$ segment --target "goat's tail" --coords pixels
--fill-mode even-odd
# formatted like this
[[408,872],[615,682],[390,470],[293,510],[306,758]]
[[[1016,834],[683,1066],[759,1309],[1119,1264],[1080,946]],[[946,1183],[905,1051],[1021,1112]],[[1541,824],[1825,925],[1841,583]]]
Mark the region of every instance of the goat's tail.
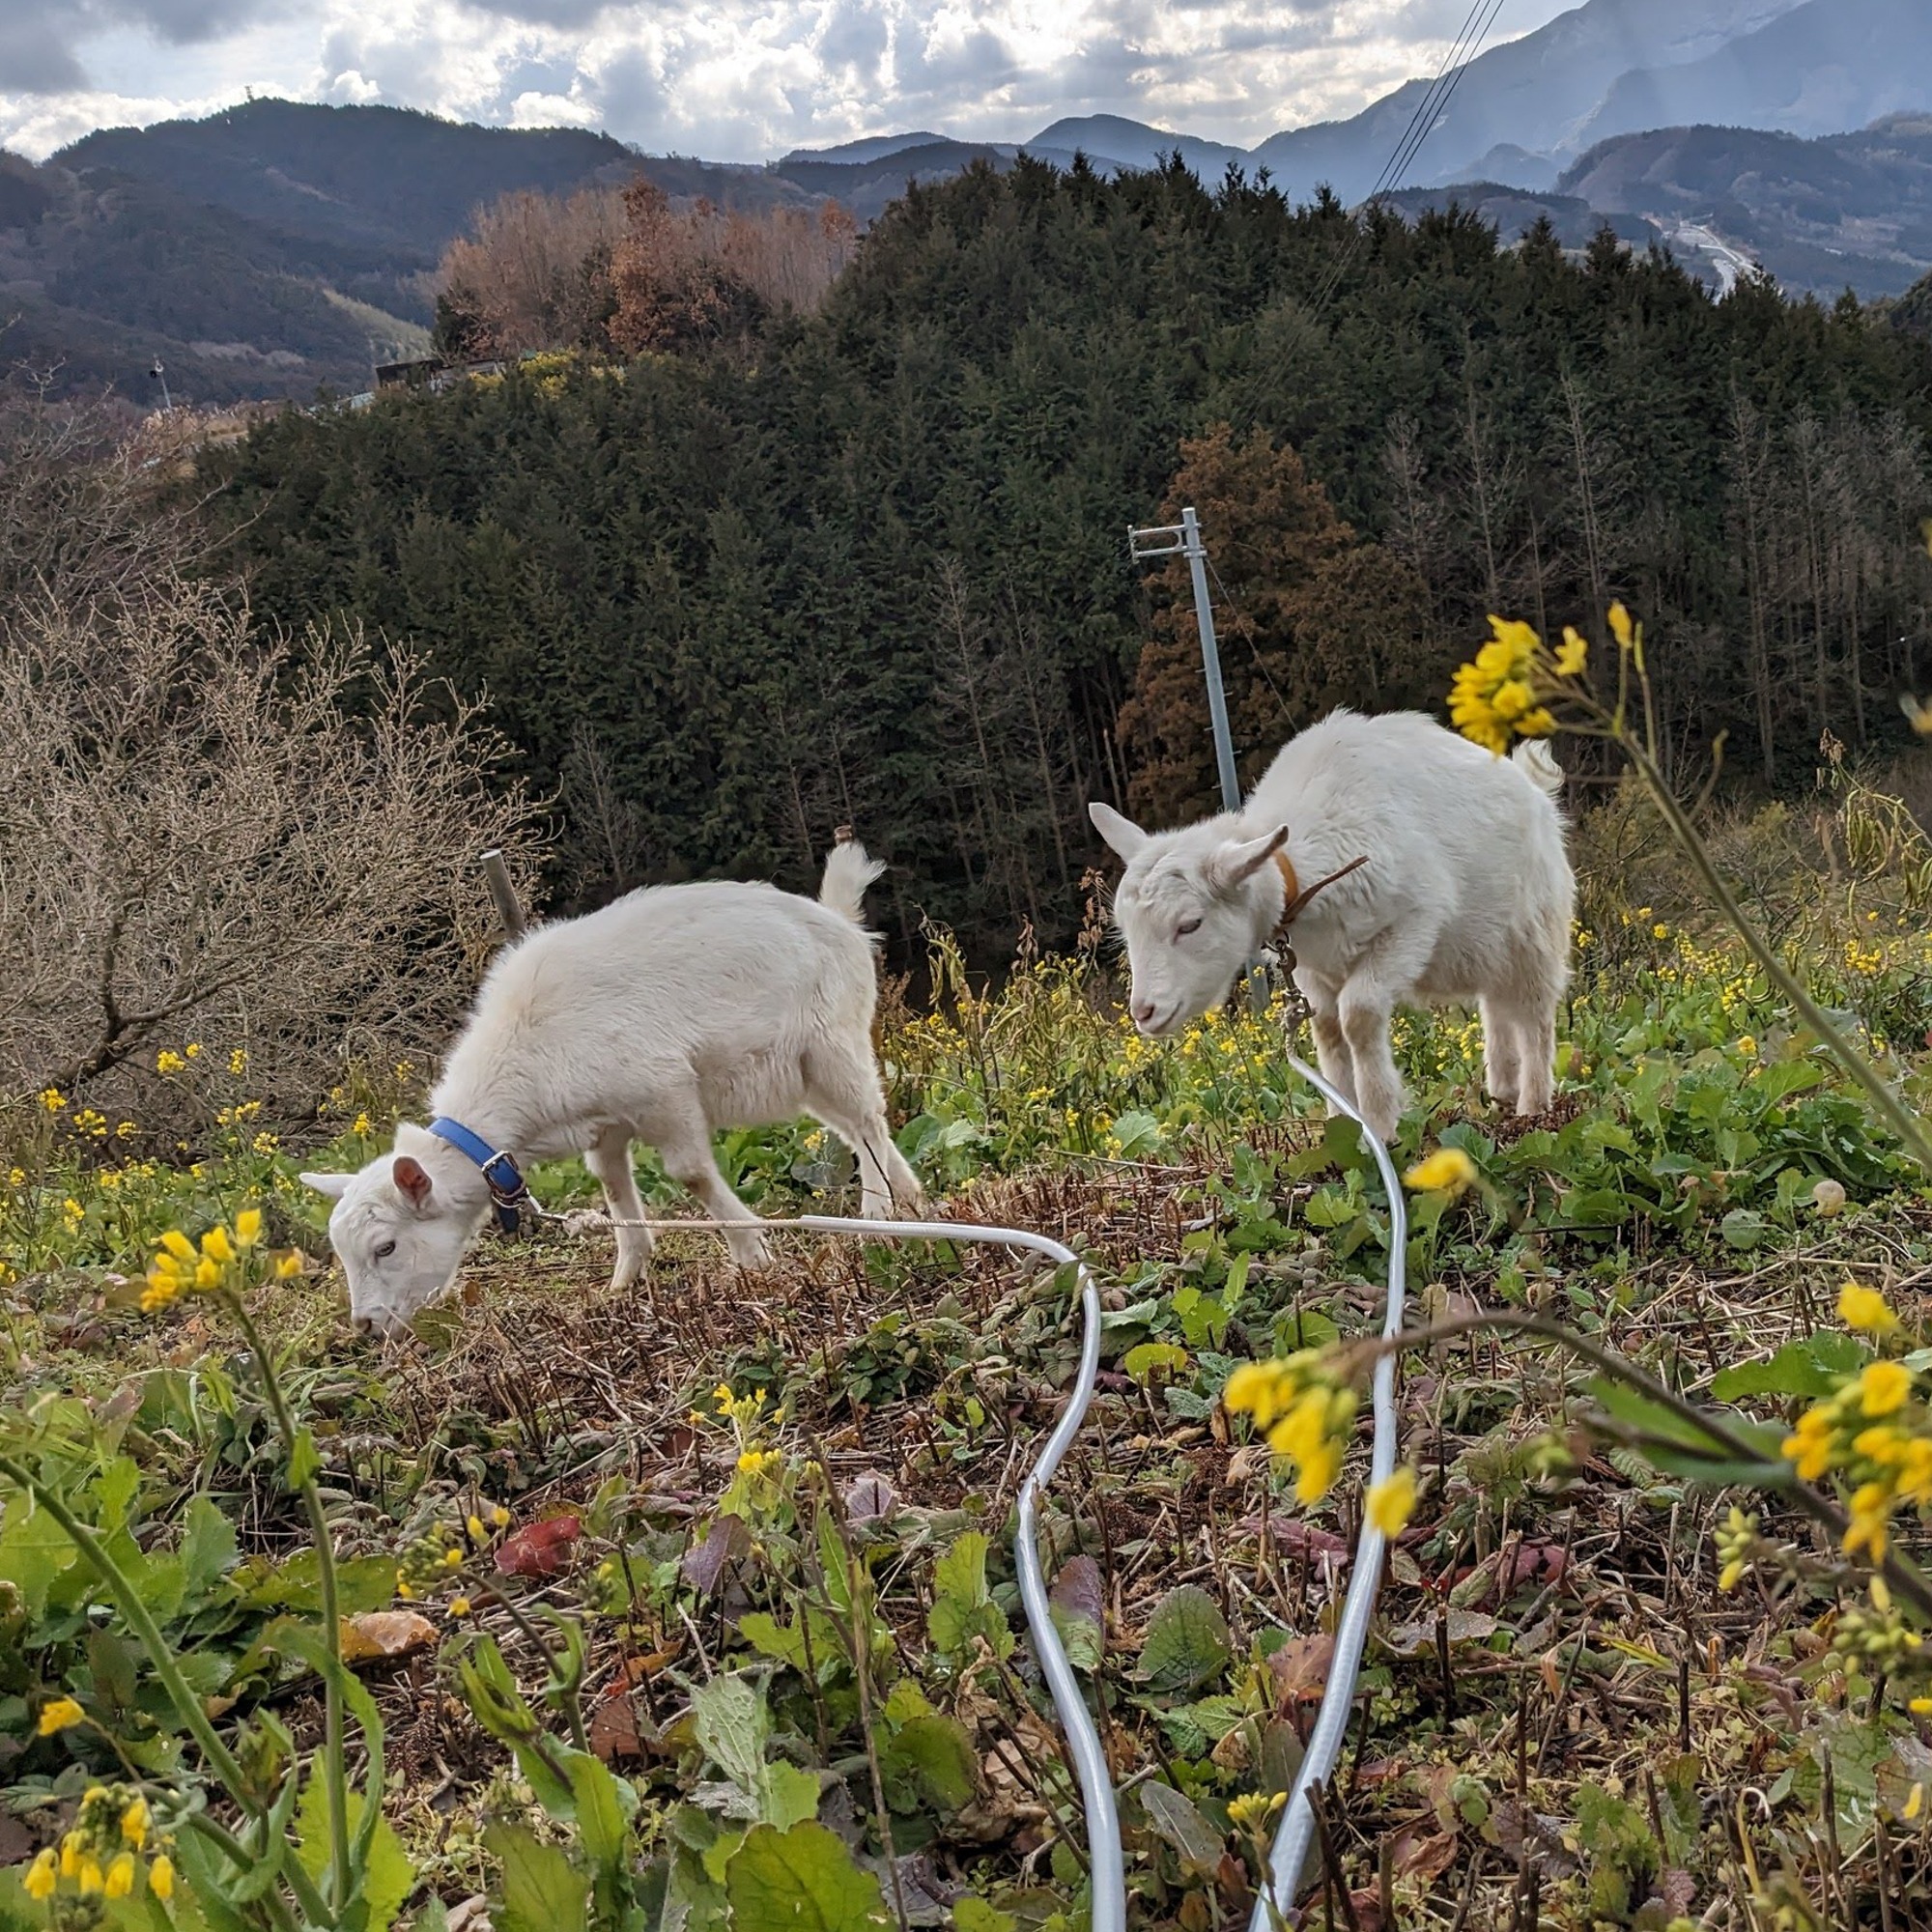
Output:
[[864,928],[865,924],[864,895],[867,888],[885,872],[885,863],[869,858],[862,844],[848,836],[839,839],[828,856],[818,897],[820,902]]
[[1512,753],[1513,761],[1545,794],[1552,799],[1560,797],[1565,774],[1545,741],[1526,738],[1517,746]]

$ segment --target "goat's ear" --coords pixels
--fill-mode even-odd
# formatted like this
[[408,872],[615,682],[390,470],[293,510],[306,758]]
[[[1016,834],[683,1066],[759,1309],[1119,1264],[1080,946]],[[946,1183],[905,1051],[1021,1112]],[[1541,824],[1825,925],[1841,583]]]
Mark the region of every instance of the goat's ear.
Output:
[[398,1189],[419,1212],[427,1207],[432,1194],[432,1180],[426,1170],[411,1155],[397,1155],[392,1164],[392,1179]]
[[1106,843],[1124,862],[1130,862],[1148,840],[1150,835],[1104,802],[1094,801],[1089,804],[1089,812],[1094,824]]
[[1271,832],[1249,840],[1228,840],[1208,857],[1206,868],[1209,885],[1218,892],[1229,892],[1243,883],[1282,848],[1291,834],[1288,825],[1280,825]]
[[299,1177],[302,1182],[315,1191],[330,1199],[339,1200],[344,1196],[351,1181],[355,1177],[351,1173],[326,1173],[302,1172]]

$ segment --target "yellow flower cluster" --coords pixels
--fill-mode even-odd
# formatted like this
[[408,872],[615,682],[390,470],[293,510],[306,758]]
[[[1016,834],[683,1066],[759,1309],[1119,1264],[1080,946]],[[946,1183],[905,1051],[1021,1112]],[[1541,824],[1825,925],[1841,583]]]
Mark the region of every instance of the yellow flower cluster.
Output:
[[1272,1449],[1296,1465],[1296,1499],[1308,1506],[1324,1496],[1339,1474],[1357,1407],[1357,1394],[1340,1378],[1324,1351],[1307,1349],[1284,1358],[1243,1364],[1232,1373],[1221,1398],[1229,1411],[1250,1414]]
[[[1848,1554],[1863,1550],[1875,1565],[1883,1561],[1889,1543],[1891,1519],[1900,1507],[1932,1504],[1932,1414],[1918,1396],[1914,1373],[1900,1361],[1880,1358],[1842,1381],[1837,1390],[1806,1410],[1781,1447],[1802,1481],[1815,1482],[1833,1474],[1851,1486],[1850,1521],[1842,1542]],[[1840,1296],[1841,1317],[1869,1333],[1887,1335],[1898,1326],[1896,1318],[1877,1293],[1848,1283]]]
[[1411,1167],[1404,1176],[1405,1183],[1414,1191],[1441,1191],[1459,1195],[1477,1179],[1477,1169],[1471,1156],[1460,1147],[1442,1147]]
[[1463,735],[1501,755],[1517,737],[1533,738],[1548,736],[1556,727],[1554,717],[1539,701],[1537,677],[1542,639],[1530,625],[1491,616],[1493,635],[1455,675],[1448,703],[1452,722]]
[[[84,1899],[117,1899],[131,1896],[141,1877],[142,1856],[148,1849],[154,1824],[146,1798],[135,1787],[95,1785],[85,1792],[72,1828],[63,1836],[59,1849],[44,1847],[28,1867],[22,1885],[30,1897],[42,1903],[53,1897],[65,1881]],[[173,1895],[177,1876],[162,1838],[146,1863],[146,1885],[163,1902]]]
[[[264,1215],[252,1207],[237,1213],[232,1228],[220,1223],[203,1234],[198,1248],[181,1229],[170,1230],[160,1237],[159,1247],[151,1264],[140,1304],[144,1312],[154,1313],[172,1304],[185,1293],[209,1293],[226,1286],[242,1258],[261,1244]],[[273,1271],[282,1278],[298,1273],[302,1263],[299,1254],[292,1251],[276,1258]]]

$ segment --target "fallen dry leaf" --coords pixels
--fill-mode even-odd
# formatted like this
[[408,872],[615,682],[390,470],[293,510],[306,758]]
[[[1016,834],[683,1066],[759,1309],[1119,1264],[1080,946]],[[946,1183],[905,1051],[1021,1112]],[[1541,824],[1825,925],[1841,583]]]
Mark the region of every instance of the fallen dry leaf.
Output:
[[499,1574],[531,1577],[548,1577],[559,1574],[569,1566],[572,1547],[582,1533],[581,1520],[574,1515],[563,1515],[526,1525],[506,1538],[496,1553],[495,1566]]
[[1324,1633],[1295,1638],[1281,1646],[1268,1660],[1274,1686],[1277,1710],[1284,1712],[1296,1703],[1319,1699],[1325,1688],[1335,1649],[1334,1638]]
[[439,1639],[438,1628],[418,1612],[404,1609],[364,1613],[341,1620],[340,1638],[344,1662],[352,1663],[376,1660],[393,1660],[435,1645]]

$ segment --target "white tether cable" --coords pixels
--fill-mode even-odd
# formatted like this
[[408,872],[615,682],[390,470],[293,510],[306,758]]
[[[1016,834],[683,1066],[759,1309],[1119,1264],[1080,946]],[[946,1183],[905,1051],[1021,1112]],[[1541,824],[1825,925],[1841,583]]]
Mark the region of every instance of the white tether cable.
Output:
[[[1076,1270],[1084,1318],[1080,1367],[1059,1421],[1019,1492],[1014,1551],[1020,1590],[1033,1645],[1067,1742],[1086,1817],[1093,1905],[1091,1932],[1125,1932],[1124,1867],[1117,1800],[1102,1744],[1054,1624],[1037,1539],[1039,1501],[1085,1419],[1095,1391],[1102,1327],[1098,1290],[1086,1264],[1065,1244],[1034,1231],[971,1223],[873,1219],[808,1214],[787,1220],[726,1222],[711,1219],[612,1220],[611,1224],[661,1232],[794,1228],[877,1239],[947,1241],[1000,1245],[1037,1253]],[[1327,1781],[1347,1734],[1360,1664],[1379,1582],[1386,1538],[1364,1517],[1321,1706],[1288,1795],[1264,1884],[1250,1918],[1250,1932],[1272,1932],[1293,1904],[1315,1831],[1313,1788]],[[1403,1190],[1386,1150],[1350,1100],[1292,1053],[1288,1064],[1335,1109],[1356,1122],[1379,1169],[1389,1208],[1388,1283],[1383,1336],[1400,1333],[1405,1316],[1406,1218]],[[1377,1362],[1372,1382],[1373,1438],[1371,1482],[1387,1480],[1396,1463],[1395,1361],[1386,1354]],[[543,1220],[565,1218],[529,1204]]]
[[[1314,1787],[1324,1783],[1335,1766],[1350,1724],[1356,1680],[1379,1583],[1386,1540],[1365,1513],[1322,1702],[1289,1792],[1271,1852],[1267,1881],[1258,1895],[1250,1919],[1250,1932],[1272,1932],[1293,1904],[1315,1831]],[[1379,1169],[1389,1208],[1387,1292],[1383,1335],[1386,1340],[1401,1332],[1405,1314],[1406,1220],[1404,1191],[1384,1145],[1346,1096],[1292,1053],[1288,1064],[1337,1110],[1355,1122]],[[1394,1356],[1385,1353],[1376,1363],[1372,1383],[1373,1435],[1371,1483],[1385,1481],[1395,1470],[1397,1445]]]

